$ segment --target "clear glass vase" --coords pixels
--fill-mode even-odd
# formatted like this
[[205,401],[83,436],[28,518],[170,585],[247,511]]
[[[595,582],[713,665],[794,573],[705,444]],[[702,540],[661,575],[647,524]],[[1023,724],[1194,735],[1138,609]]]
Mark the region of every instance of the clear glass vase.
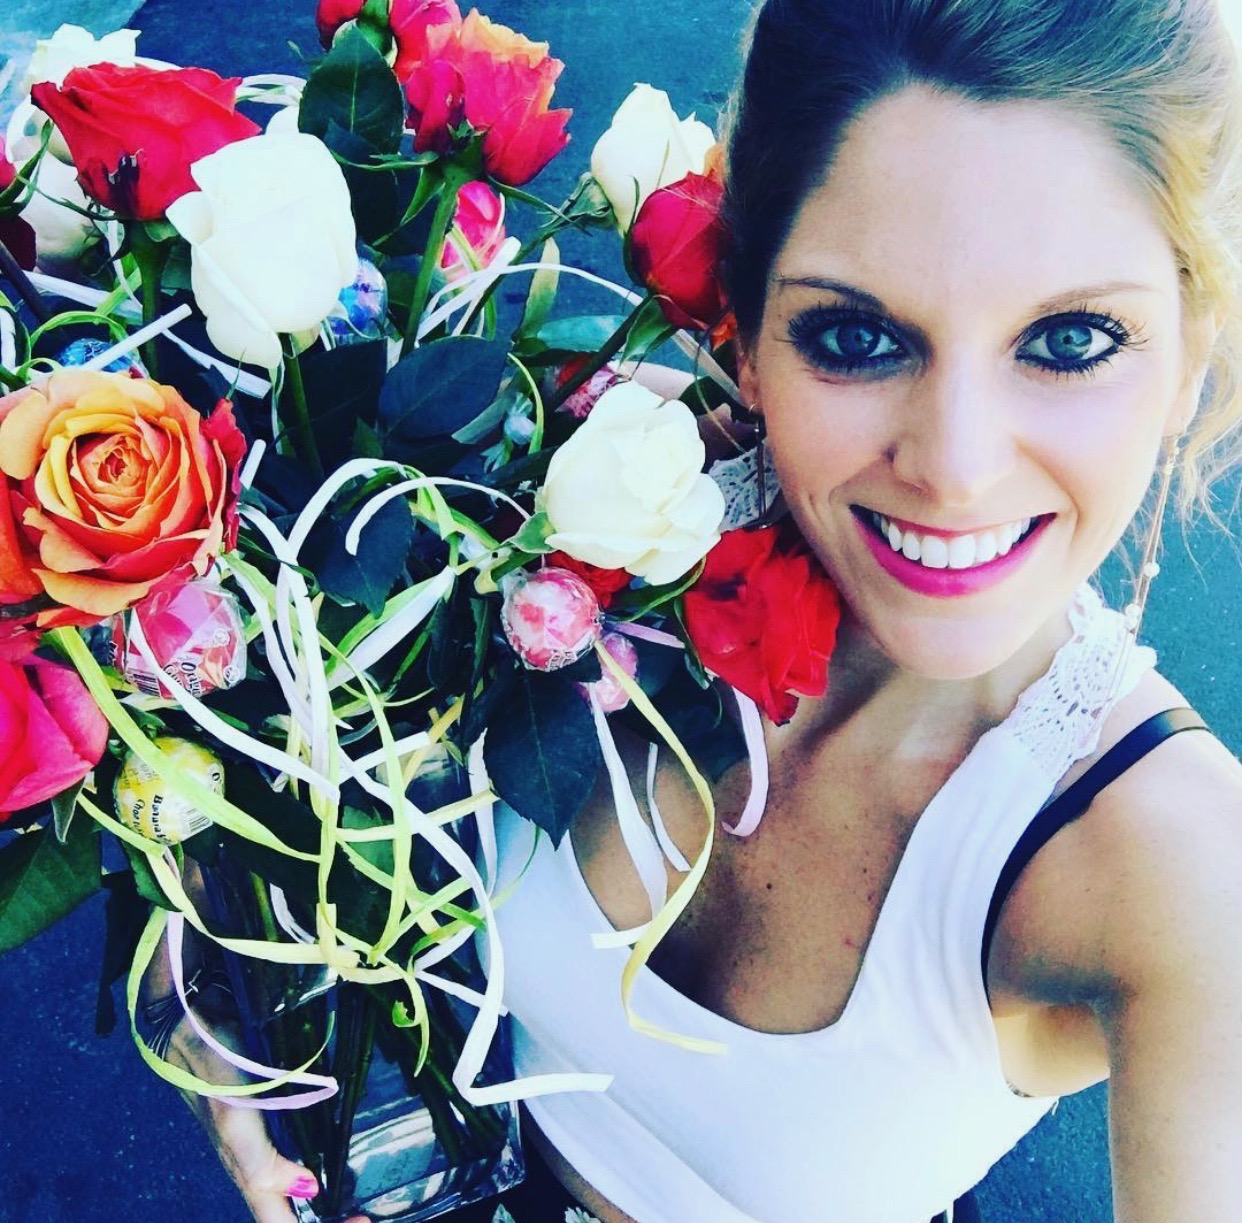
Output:
[[[525,1174],[516,1104],[473,1109],[459,1096],[450,1078],[475,1011],[455,996],[432,989],[424,992],[432,1031],[429,1057],[420,1065],[420,1038],[413,1029],[393,1026],[390,1015],[402,996],[397,986],[372,987],[341,981],[322,967],[285,965],[223,953],[247,1054],[272,1066],[295,1067],[315,1058],[312,1072],[335,1075],[342,1089],[329,1100],[301,1108],[265,1113],[274,1142],[282,1153],[312,1168],[324,1191],[310,1203],[293,1203],[300,1223],[332,1223],[361,1213],[376,1221],[416,1223],[492,1197],[518,1184]],[[253,871],[254,860],[241,861],[227,841],[215,849],[212,865],[203,867],[205,890],[218,928],[235,936],[285,938],[278,925],[313,924],[310,914]],[[441,759],[421,771],[409,795],[428,811],[463,796],[462,771]],[[436,973],[479,991],[485,985],[473,941],[467,941],[449,958],[437,964]],[[478,1082],[485,1086],[514,1077],[508,1028],[502,1022]],[[435,862],[419,863],[419,886],[429,892],[446,883]],[[469,824],[457,831],[469,853]]]

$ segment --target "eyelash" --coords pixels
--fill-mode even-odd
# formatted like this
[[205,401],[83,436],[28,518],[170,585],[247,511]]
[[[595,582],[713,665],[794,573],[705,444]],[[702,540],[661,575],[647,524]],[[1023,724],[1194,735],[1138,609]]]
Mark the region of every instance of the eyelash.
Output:
[[[790,340],[805,359],[829,373],[841,376],[860,374],[882,377],[893,367],[907,361],[909,353],[892,325],[879,316],[862,310],[839,307],[818,307],[795,317],[789,325]],[[1134,331],[1121,320],[1112,315],[1083,308],[1064,312],[1041,319],[1024,333],[1019,342],[1017,360],[1056,377],[1087,377],[1123,350],[1137,344]],[[1071,362],[1058,362],[1022,354],[1022,349],[1058,328],[1084,326],[1104,334],[1112,341],[1112,347],[1083,360]],[[822,340],[826,332],[849,324],[860,325],[873,329],[897,348],[893,351],[862,358],[849,358],[829,351]]]

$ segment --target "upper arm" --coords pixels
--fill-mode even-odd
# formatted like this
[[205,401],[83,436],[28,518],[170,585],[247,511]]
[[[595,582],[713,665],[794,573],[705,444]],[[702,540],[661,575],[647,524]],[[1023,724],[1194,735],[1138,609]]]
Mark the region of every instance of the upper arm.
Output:
[[1129,786],[1105,803],[1094,822],[1106,849],[1100,860],[1103,883],[1093,907],[1099,925],[1095,941],[1104,988],[1096,1002],[1110,1063],[1110,1126],[1116,1219],[1121,1223],[1224,1222],[1239,1218],[1242,1181],[1242,782],[1237,765],[1207,736],[1186,736],[1174,767],[1149,770],[1144,787]]

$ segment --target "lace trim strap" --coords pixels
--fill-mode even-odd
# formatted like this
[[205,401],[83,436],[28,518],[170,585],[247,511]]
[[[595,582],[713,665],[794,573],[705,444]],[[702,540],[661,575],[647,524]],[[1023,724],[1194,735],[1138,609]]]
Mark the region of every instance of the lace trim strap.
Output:
[[1105,606],[1094,588],[1085,585],[1077,592],[1069,613],[1073,636],[1057,653],[1047,672],[1023,693],[1005,726],[1050,777],[1059,779],[1072,764],[1095,750],[1104,721],[1116,702],[1133,688],[1143,673],[1155,664],[1155,653],[1147,647],[1136,647],[1121,615]]

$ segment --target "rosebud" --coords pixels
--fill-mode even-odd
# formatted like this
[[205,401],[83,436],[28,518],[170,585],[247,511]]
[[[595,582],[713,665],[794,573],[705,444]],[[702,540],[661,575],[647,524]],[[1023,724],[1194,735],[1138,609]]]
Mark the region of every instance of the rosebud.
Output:
[[[579,686],[584,695],[593,695],[604,714],[610,714],[622,710],[629,704],[630,698],[614,675],[605,668],[600,680]],[[606,632],[602,638],[602,645],[632,680],[638,675],[638,653],[632,641],[627,635],[617,632]]]
[[501,621],[507,641],[526,667],[542,671],[553,671],[569,665],[584,655],[600,637],[601,613],[594,593],[583,579],[564,569],[549,567],[532,573],[522,573],[509,583],[503,603]]
[[165,768],[158,774],[132,752],[127,756],[120,769],[114,787],[115,806],[120,822],[146,838],[173,846],[212,825],[211,818],[169,789],[164,775],[178,774],[192,778],[217,794],[224,793],[224,768],[218,757],[202,746],[180,738],[167,736],[154,739],[154,744],[165,756]]
[[499,253],[506,239],[504,198],[483,181],[474,180],[463,185],[458,194],[452,230],[444,246],[440,262],[440,272],[448,283],[460,279],[471,271],[489,266]]
[[658,296],[665,317],[674,326],[701,330],[716,323],[726,308],[717,270],[723,255],[727,234],[720,212],[724,188],[713,178],[692,173],[677,182],[653,193],[644,204],[630,234],[630,255],[635,276]]

